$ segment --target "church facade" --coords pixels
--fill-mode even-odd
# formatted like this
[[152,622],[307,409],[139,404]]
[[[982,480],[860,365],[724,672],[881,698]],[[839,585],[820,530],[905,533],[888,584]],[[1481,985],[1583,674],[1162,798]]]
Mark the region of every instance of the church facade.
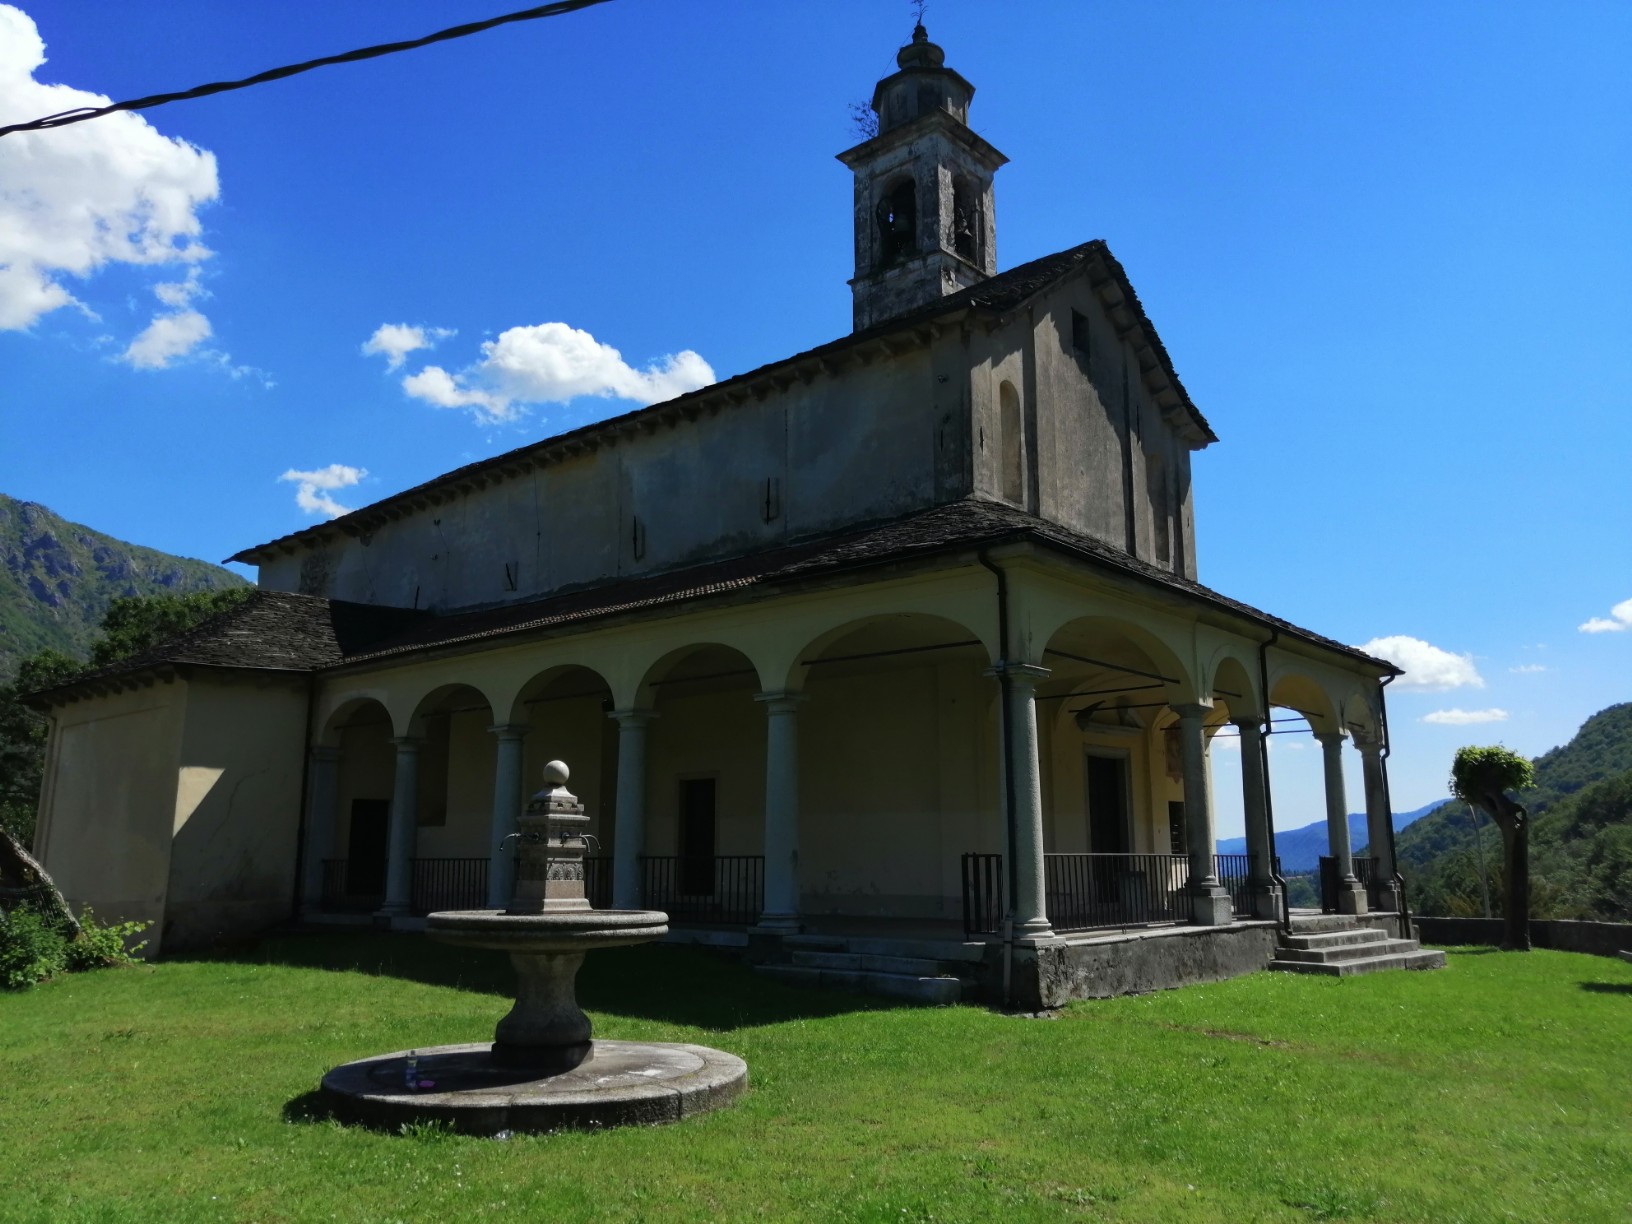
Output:
[[[1287,909],[1275,865],[1264,737],[1272,709],[1302,717],[1324,747],[1336,910],[1399,910],[1386,784],[1385,686],[1394,666],[1230,599],[1197,582],[1191,460],[1217,438],[1184,389],[1123,268],[1100,240],[998,273],[993,181],[1005,158],[966,124],[973,90],[919,29],[873,97],[879,133],[839,156],[855,177],[855,330],[846,337],[672,400],[522,447],[235,556],[259,569],[258,590],[242,608],[147,656],[37,696],[53,723],[36,851],[72,901],[107,917],[148,918],[172,950],[299,917],[412,926],[427,909],[504,904],[512,884],[514,823],[545,761],[561,758],[595,822],[590,887],[599,904],[669,909],[677,926],[773,962],[814,936],[943,939],[1001,966],[1006,997],[1039,1006],[1106,989],[1108,934],[1181,939],[1192,979],[1261,967]],[[1216,856],[1208,750],[1218,734],[1240,737],[1248,855]],[[1363,788],[1374,857],[1360,879],[1347,841],[1348,774]]]

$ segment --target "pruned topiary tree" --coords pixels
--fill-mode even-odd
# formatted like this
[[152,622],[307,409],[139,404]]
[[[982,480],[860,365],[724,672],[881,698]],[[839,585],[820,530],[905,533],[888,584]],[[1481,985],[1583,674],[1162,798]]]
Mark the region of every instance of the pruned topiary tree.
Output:
[[1501,946],[1507,950],[1530,950],[1529,818],[1527,810],[1507,793],[1533,786],[1532,762],[1500,745],[1490,746],[1464,746],[1457,751],[1451,771],[1450,790],[1453,796],[1485,812],[1503,833],[1505,870],[1504,933]]

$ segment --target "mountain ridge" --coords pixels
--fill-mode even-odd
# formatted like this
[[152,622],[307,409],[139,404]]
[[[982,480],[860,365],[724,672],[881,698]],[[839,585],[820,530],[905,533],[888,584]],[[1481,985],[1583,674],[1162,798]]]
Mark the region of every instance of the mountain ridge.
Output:
[[[1275,831],[1276,850],[1283,874],[1301,874],[1315,871],[1318,866],[1318,858],[1329,853],[1327,826],[1324,819],[1293,829]],[[1411,811],[1393,813],[1394,828],[1397,833],[1448,803],[1450,799],[1439,799]],[[1365,849],[1369,840],[1366,814],[1350,813],[1348,817],[1351,845],[1357,856]],[[1220,854],[1246,854],[1246,838],[1219,839],[1216,852]]]
[[130,543],[85,525],[66,520],[43,505],[0,494],[0,679],[13,674],[19,659],[43,649],[55,649],[77,658],[85,658],[109,605],[117,598],[161,594],[184,594],[249,585],[243,578],[219,566]]

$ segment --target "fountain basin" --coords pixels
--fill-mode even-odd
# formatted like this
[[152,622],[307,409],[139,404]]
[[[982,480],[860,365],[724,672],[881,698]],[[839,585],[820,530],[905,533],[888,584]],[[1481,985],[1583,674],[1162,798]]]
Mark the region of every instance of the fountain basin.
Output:
[[444,911],[431,913],[426,920],[426,933],[441,943],[513,953],[552,954],[584,953],[593,949],[637,944],[662,938],[668,931],[667,914],[661,911],[585,909],[534,914],[516,914],[499,910]]

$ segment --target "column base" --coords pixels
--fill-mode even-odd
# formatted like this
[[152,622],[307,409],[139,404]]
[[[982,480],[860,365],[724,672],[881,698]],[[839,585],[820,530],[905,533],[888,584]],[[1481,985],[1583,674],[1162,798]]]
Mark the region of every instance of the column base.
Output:
[[1398,913],[1401,909],[1399,885],[1391,881],[1385,884],[1374,886],[1368,899],[1371,912],[1390,913]]
[[1232,900],[1227,892],[1219,885],[1194,885],[1188,890],[1192,906],[1192,924],[1207,926],[1228,925],[1234,921]]
[[1249,886],[1250,905],[1254,918],[1279,921],[1283,911],[1283,895],[1280,886],[1271,882],[1261,884],[1255,882]]
[[1336,890],[1337,913],[1356,916],[1368,914],[1369,910],[1365,888],[1358,880],[1339,880]]
[[764,913],[752,927],[748,928],[748,935],[769,935],[782,936],[803,933],[804,927],[798,914],[776,914]]

